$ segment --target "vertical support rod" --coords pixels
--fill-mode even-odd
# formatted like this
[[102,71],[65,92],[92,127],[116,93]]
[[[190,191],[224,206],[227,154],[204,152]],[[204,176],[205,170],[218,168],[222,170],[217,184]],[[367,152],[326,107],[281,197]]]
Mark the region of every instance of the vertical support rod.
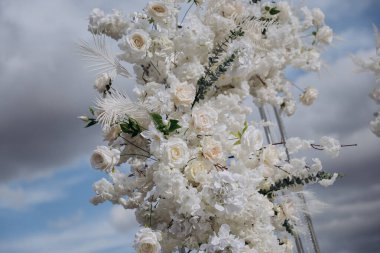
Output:
[[[320,253],[320,250],[316,235],[312,221],[312,220],[307,207],[307,203],[305,197],[303,193],[298,193],[297,195],[301,200],[304,205],[305,210],[304,215],[306,221],[308,226],[308,228],[312,242],[315,253]],[[273,106],[273,108],[280,133],[282,141],[284,144],[285,149],[287,157],[287,158],[290,162],[290,157],[289,152],[285,144],[286,138],[286,134],[284,124],[280,114],[277,108],[278,107]]]
[[[302,243],[302,242],[298,234],[294,234],[296,235],[293,235],[297,249],[297,252],[300,253],[304,253],[304,249]],[[269,144],[273,143],[273,137],[269,126],[265,126],[264,129],[267,141],[268,145]],[[264,109],[264,106],[260,106],[259,109],[260,116],[263,121],[267,122],[268,120],[266,113]],[[289,161],[289,155],[287,151],[288,159]],[[284,139],[283,136],[284,135],[281,135],[282,139]],[[280,125],[279,128],[281,129]],[[282,140],[283,142],[285,141],[283,140]]]
[[[273,137],[271,133],[270,128],[269,126],[265,126],[264,129],[267,141],[268,145],[269,144],[273,143]],[[258,106],[259,110],[260,116],[262,120],[266,122],[268,121],[267,116],[264,109],[264,106],[260,106],[259,108]]]

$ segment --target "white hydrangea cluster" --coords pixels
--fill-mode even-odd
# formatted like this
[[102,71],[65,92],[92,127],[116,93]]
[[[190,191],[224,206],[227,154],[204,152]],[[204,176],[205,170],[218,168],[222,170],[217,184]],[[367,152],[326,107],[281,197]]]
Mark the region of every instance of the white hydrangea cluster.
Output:
[[[136,219],[144,227],[136,235],[134,245],[137,252],[144,253],[197,251],[206,253],[227,252],[275,253],[292,252],[291,236],[298,221],[288,192],[301,190],[304,184],[320,182],[324,185],[332,183],[338,176],[323,171],[320,160],[314,158],[310,165],[306,158],[287,158],[284,143],[264,144],[261,125],[247,122],[252,110],[244,102],[250,98],[258,105],[270,104],[280,108],[288,115],[292,115],[297,107],[291,91],[292,83],[285,78],[284,70],[290,65],[308,71],[318,71],[321,65],[319,51],[321,46],[331,43],[332,31],[324,22],[324,15],[319,9],[297,8],[284,1],[255,3],[243,0],[173,1],[151,1],[141,13],[134,13],[126,20],[118,10],[107,16],[97,8],[90,15],[89,30],[96,36],[104,34],[116,40],[121,51],[115,59],[131,64],[135,74],[134,101],[112,86],[113,77],[106,73],[99,75],[94,86],[103,95],[91,111],[94,117],[81,117],[88,125],[101,124],[108,146],[97,147],[91,159],[92,166],[109,174],[109,179],[104,178],[94,184],[96,195],[91,201],[95,204],[110,201],[129,209],[136,209]],[[336,155],[341,145],[335,139],[325,137],[319,146],[310,141],[293,138],[287,140],[286,147],[291,154],[307,148],[321,149]],[[311,105],[318,95],[318,90],[308,87],[299,98],[304,105]],[[181,23],[179,17],[180,7],[190,1],[196,10],[188,13]]]
[[[376,77],[376,80],[379,85],[380,81],[380,35],[377,27],[375,26],[374,25],[374,30],[376,42],[376,55],[365,61],[357,57],[352,58],[356,64],[364,70],[370,71],[374,73]],[[376,136],[380,137],[380,118],[379,113],[375,113],[374,115],[374,119],[370,122],[370,129]],[[370,96],[376,103],[380,105],[380,87],[376,87],[370,94]]]

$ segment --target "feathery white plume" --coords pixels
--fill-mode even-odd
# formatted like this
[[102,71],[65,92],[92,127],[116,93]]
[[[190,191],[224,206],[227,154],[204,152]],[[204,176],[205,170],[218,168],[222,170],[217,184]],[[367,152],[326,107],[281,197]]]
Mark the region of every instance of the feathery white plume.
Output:
[[81,56],[85,59],[94,63],[89,66],[91,70],[96,71],[99,75],[105,72],[109,73],[114,76],[118,74],[127,78],[131,77],[131,75],[128,71],[120,62],[115,55],[111,54],[107,48],[105,39],[105,35],[99,35],[93,34],[93,45],[86,41],[82,41],[78,43],[80,51]]
[[96,105],[95,109],[99,111],[98,117],[97,118],[98,122],[102,124],[104,129],[110,128],[113,124],[132,118],[144,127],[148,126],[150,122],[150,118],[148,112],[144,108],[137,104],[131,101],[131,99],[126,95],[117,92],[110,95],[104,98],[97,98]]

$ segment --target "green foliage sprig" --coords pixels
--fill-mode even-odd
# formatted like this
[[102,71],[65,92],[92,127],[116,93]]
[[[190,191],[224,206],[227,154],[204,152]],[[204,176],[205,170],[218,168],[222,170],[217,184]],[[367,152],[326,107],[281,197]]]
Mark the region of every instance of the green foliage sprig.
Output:
[[260,193],[268,197],[268,198],[272,198],[274,194],[274,192],[288,188],[293,186],[309,184],[310,183],[315,183],[320,181],[324,179],[331,179],[333,176],[333,174],[328,172],[320,171],[315,175],[311,175],[305,178],[297,177],[288,177],[281,180],[272,185],[271,185],[269,189],[263,189],[259,190],[259,194]]
[[120,129],[121,127],[122,132],[129,134],[133,137],[134,137],[141,133],[142,132],[142,128],[141,127],[136,120],[132,118],[128,118],[128,121],[124,122],[120,124]]
[[219,78],[219,77],[227,71],[229,66],[233,63],[236,58],[236,50],[234,53],[229,56],[217,67],[215,71],[213,71],[209,68],[206,69],[205,75],[200,78],[197,83],[197,88],[195,98],[192,104],[192,107],[198,102],[203,99],[205,95],[210,88]]

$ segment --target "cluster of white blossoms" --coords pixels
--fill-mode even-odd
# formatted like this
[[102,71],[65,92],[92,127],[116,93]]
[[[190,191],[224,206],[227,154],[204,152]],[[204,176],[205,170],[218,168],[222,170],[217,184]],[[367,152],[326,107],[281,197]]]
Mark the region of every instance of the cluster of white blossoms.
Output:
[[[97,147],[91,158],[92,166],[108,174],[108,178],[104,178],[94,184],[96,195],[91,201],[96,204],[108,201],[136,211],[136,218],[143,228],[136,234],[134,246],[138,253],[179,252],[195,252],[214,253],[218,252],[251,253],[292,252],[292,234],[297,232],[298,220],[292,194],[310,183],[332,184],[338,175],[322,171],[320,159],[287,158],[286,151],[293,155],[302,150],[311,148],[325,150],[333,156],[338,155],[341,145],[334,139],[324,136],[319,144],[298,138],[293,138],[281,143],[264,144],[261,120],[249,121],[252,110],[245,101],[251,99],[258,107],[267,104],[280,108],[282,114],[292,115],[296,109],[296,102],[292,93],[294,85],[286,79],[285,70],[289,66],[307,71],[317,71],[321,68],[320,49],[332,41],[332,30],[326,25],[321,10],[294,6],[285,1],[273,2],[238,0],[178,1],[151,1],[142,12],[125,17],[118,10],[107,16],[97,8],[90,15],[89,31],[97,38],[106,35],[116,40],[121,52],[112,59],[101,42],[96,41],[96,47],[83,46],[87,54],[92,53],[109,64],[97,78],[95,87],[101,95],[91,111],[92,117],[80,117],[90,125],[101,124],[107,146]],[[113,86],[114,73],[127,73],[122,63],[131,64],[136,82],[133,99]],[[318,90],[308,87],[300,95],[300,103],[310,106],[318,96]],[[180,8],[187,4],[193,9],[180,21]]]
[[[375,37],[376,41],[376,55],[365,61],[357,57],[354,58],[355,63],[359,66],[364,70],[367,70],[372,72],[375,74],[377,83],[380,83],[380,35],[378,30],[376,26],[374,26]],[[375,113],[374,114],[374,118],[370,123],[370,128],[373,133],[377,136],[380,137],[380,111]],[[380,105],[380,86],[378,86],[370,93],[370,97],[378,104]]]

